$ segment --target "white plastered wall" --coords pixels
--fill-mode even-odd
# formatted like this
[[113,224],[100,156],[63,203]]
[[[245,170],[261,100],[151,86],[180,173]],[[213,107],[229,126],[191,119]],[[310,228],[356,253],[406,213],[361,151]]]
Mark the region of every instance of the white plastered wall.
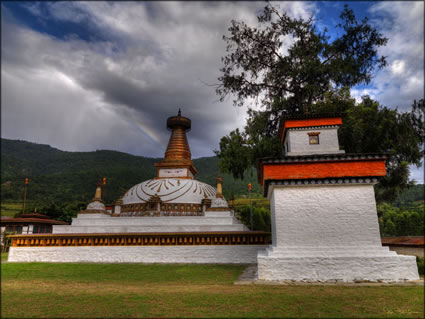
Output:
[[418,279],[415,257],[397,255],[386,247],[382,247],[381,242],[374,195],[373,184],[353,184],[349,185],[328,185],[278,186],[269,186],[269,197],[271,205],[273,245],[258,254],[258,278],[262,280],[291,281],[344,281],[348,282],[357,280],[378,281],[389,281],[412,280]]
[[[317,154],[332,154],[343,153],[345,152],[339,149],[338,135],[337,133],[338,127],[332,127],[326,128],[291,129],[288,129],[284,143],[288,142],[289,150],[287,153],[288,156],[308,155]],[[308,133],[312,133],[314,132],[320,132],[319,137],[319,144],[309,144],[309,137]]]
[[247,264],[256,263],[257,255],[257,251],[265,248],[265,245],[222,245],[200,246],[193,245],[189,246],[106,246],[84,247],[11,247],[9,252],[8,261],[11,262],[96,262],[119,263],[222,263]]

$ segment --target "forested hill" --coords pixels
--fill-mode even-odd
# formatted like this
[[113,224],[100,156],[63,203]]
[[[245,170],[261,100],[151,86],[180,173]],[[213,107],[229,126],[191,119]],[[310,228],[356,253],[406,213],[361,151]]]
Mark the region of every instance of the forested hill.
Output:
[[[60,204],[82,202],[87,202],[93,197],[97,181],[101,177],[107,177],[107,184],[105,188],[105,203],[111,203],[125,193],[131,186],[155,176],[157,172],[153,164],[162,159],[136,156],[120,152],[103,150],[92,152],[68,152],[59,150],[46,145],[39,144],[18,140],[1,139],[1,196],[2,202],[15,201],[23,201],[24,178],[29,178],[28,191],[28,201],[45,205],[51,203]],[[247,184],[252,182],[253,192],[260,193],[261,188],[257,182],[256,171],[254,170],[247,175],[243,181],[233,179],[230,175],[223,174],[225,196],[229,196],[231,192],[235,195],[247,194]],[[217,165],[218,157],[206,157],[193,160],[198,172],[196,179],[209,184],[215,186],[218,169]]]

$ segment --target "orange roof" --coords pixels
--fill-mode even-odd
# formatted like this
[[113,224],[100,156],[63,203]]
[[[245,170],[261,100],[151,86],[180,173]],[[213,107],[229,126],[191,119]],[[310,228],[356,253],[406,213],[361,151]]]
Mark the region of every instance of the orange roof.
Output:
[[342,125],[342,115],[338,113],[324,113],[322,114],[318,114],[296,115],[284,117],[283,116],[280,133],[281,143],[283,143],[286,133],[287,129],[290,128],[313,127],[322,126],[327,126]]
[[424,247],[425,241],[425,237],[423,236],[402,236],[400,237],[385,237],[381,238],[382,244],[382,245],[387,246],[407,246]]
[[16,223],[23,224],[21,223],[30,224],[43,224],[62,225],[68,225],[69,223],[52,219],[40,218],[8,218],[5,216],[1,216],[0,220],[0,224],[11,224]]
[[386,175],[385,159],[385,155],[375,154],[339,154],[335,155],[321,155],[309,156],[287,157],[280,159],[264,159],[259,162],[258,173],[259,183],[263,185],[266,180],[292,180],[315,179],[337,178],[350,177],[377,177]]

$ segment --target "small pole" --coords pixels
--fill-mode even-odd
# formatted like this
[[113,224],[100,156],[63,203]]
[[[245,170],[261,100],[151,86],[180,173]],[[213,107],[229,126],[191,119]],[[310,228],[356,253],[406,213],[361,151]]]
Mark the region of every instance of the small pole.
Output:
[[106,201],[106,195],[105,197],[106,192],[105,188],[106,184],[106,177],[103,177],[102,182],[102,195],[104,196],[102,196]]
[[25,211],[26,201],[27,190],[28,178],[25,178],[24,191],[24,196],[23,207],[22,212],[24,215]]
[[251,190],[251,184],[248,184],[248,192],[249,190],[248,194],[250,205],[250,227],[252,231],[253,229],[253,218],[252,207]]

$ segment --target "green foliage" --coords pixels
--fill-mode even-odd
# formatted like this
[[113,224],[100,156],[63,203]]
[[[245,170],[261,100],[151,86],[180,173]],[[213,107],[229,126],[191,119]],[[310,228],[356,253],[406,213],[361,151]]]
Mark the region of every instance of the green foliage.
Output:
[[[120,152],[108,151],[84,152],[65,152],[43,145],[22,141],[1,139],[2,153],[1,178],[2,214],[13,216],[16,212],[21,212],[24,189],[24,179],[28,176],[26,212],[31,212],[35,210],[48,216],[69,222],[77,213],[81,207],[85,207],[94,195],[97,181],[103,177],[107,177],[107,183],[103,190],[103,198],[105,203],[110,204],[121,196],[132,186],[155,176],[156,172],[154,165],[159,159],[134,156]],[[246,171],[244,180],[235,180],[230,174],[222,173],[224,194],[228,199],[232,192],[236,197],[248,193],[248,183],[252,183],[252,193],[261,194],[261,187],[257,182],[256,169]],[[194,164],[200,173],[195,177],[200,181],[215,186],[218,172],[218,157],[206,157],[193,160]]]
[[262,207],[257,207],[254,203],[252,206],[252,229],[251,228],[251,206],[247,205],[239,208],[237,208],[237,213],[242,223],[246,225],[249,229],[253,230],[258,231],[262,231],[271,232],[271,222],[270,209]]
[[408,210],[396,207],[388,203],[384,203],[377,206],[381,236],[383,237],[388,236],[424,236],[424,224],[425,212],[424,214],[425,207],[423,203],[410,207]]
[[[319,111],[325,110],[329,106],[328,111],[332,110],[344,113],[343,124],[339,131],[339,141],[347,153],[386,153],[388,157],[386,164],[387,174],[375,188],[377,201],[394,201],[400,192],[411,184],[408,180],[409,173],[408,164],[421,165],[421,158],[423,151],[423,141],[420,137],[419,128],[415,127],[412,118],[412,113],[400,113],[396,110],[381,106],[378,102],[374,101],[367,96],[363,97],[361,103],[355,104],[346,91],[345,93],[327,95],[324,101],[314,106]],[[345,103],[337,103],[339,98]]]
[[[235,105],[241,106],[248,98],[257,99],[269,109],[274,102],[281,100],[287,101],[288,112],[303,112],[308,110],[312,103],[317,102],[332,87],[352,86],[369,82],[375,67],[381,68],[386,65],[386,58],[378,55],[377,49],[388,41],[371,26],[366,18],[359,22],[355,18],[353,11],[346,6],[341,13],[338,36],[331,42],[326,30],[319,32],[316,28],[312,17],[306,20],[302,18],[292,18],[269,3],[258,17],[260,27],[252,28],[242,22],[231,20],[230,36],[222,36],[227,44],[228,55],[222,58],[224,66],[219,70],[223,73],[219,78],[220,84],[216,91],[222,101],[229,94],[236,94]],[[294,42],[287,48],[283,42],[285,36],[295,38]]]
[[232,172],[234,178],[239,178],[243,179],[245,171],[249,165],[249,160],[248,156],[249,152],[248,148],[243,144],[244,140],[237,128],[235,131],[231,132],[229,136],[223,137],[220,141],[220,149],[223,150],[220,154],[222,159],[220,165],[223,171],[228,172]]
[[413,204],[418,204],[422,202],[423,203],[425,199],[425,189],[423,184],[421,185],[413,185],[409,187],[402,192],[400,194],[396,201],[393,204],[398,207],[405,208],[409,207]]

